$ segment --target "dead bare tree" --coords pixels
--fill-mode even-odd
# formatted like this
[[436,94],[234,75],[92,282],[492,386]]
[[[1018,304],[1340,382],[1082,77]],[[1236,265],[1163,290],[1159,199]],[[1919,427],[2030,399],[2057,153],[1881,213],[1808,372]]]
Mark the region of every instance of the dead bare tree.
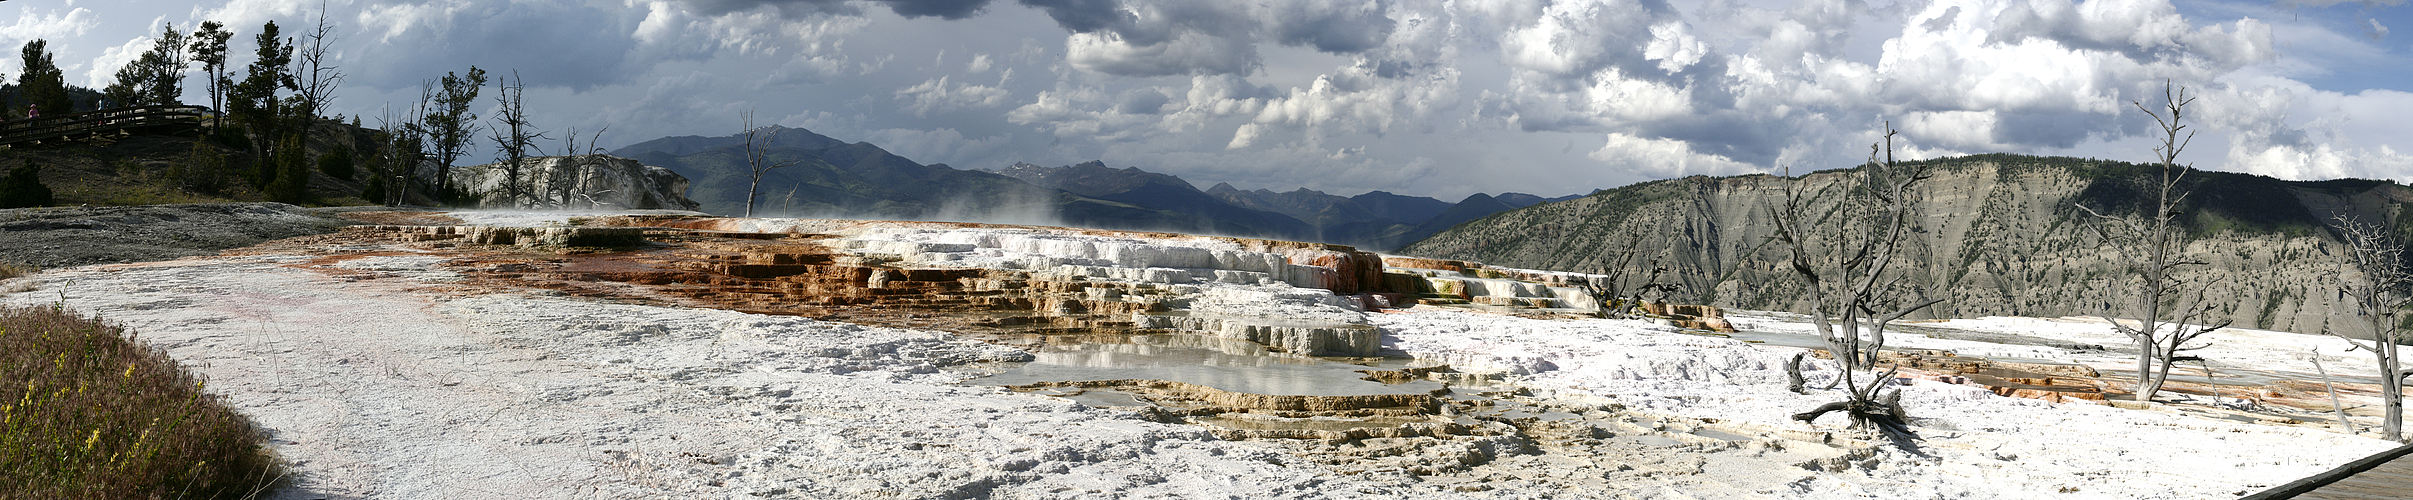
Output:
[[[1622,232],[1625,240],[1606,256],[1597,269],[1596,276],[1579,284],[1597,305],[1596,315],[1606,318],[1632,318],[1640,315],[1641,304],[1649,301],[1664,300],[1678,291],[1681,286],[1670,281],[1675,271],[1668,266],[1672,242],[1664,232],[1645,230]],[[1667,209],[1654,214],[1663,217],[1672,216]]]
[[370,162],[377,167],[368,182],[382,183],[383,200],[371,200],[390,206],[401,206],[409,200],[409,190],[417,173],[419,164],[424,161],[424,130],[414,119],[422,114],[425,101],[399,120],[390,108],[383,111],[378,118],[382,132],[375,162]]
[[297,80],[294,111],[300,121],[298,128],[306,138],[322,111],[333,101],[337,87],[344,81],[345,76],[337,65],[331,64],[330,46],[337,34],[334,26],[327,21],[325,1],[322,1],[314,27],[303,34],[303,39],[295,52],[299,65],[294,74]]
[[607,126],[603,127],[590,135],[586,143],[587,149],[581,150],[578,138],[580,132],[576,126],[568,129],[565,136],[562,152],[563,155],[573,156],[603,153],[603,149],[599,147],[599,136],[609,130]]
[[2406,308],[2413,305],[2413,275],[2405,268],[2405,246],[2384,226],[2355,220],[2341,213],[2333,218],[2332,229],[2346,246],[2341,265],[2353,273],[2341,272],[2340,292],[2351,320],[2332,323],[2345,329],[2325,328],[2324,332],[2348,341],[2354,348],[2371,352],[2376,362],[2384,409],[2383,438],[2402,441],[2402,391],[2406,377],[2413,374],[2402,367],[2398,345],[2407,339],[2403,320]]
[[753,113],[750,109],[742,113],[745,141],[744,145],[747,163],[750,169],[749,189],[743,216],[752,218],[761,179],[771,171],[796,164],[795,160],[783,160],[775,161],[769,158],[768,148],[776,141],[778,130],[771,130],[765,133],[765,129],[771,127],[755,127]]
[[[1858,378],[1876,369],[1890,323],[1940,302],[1941,298],[1927,298],[1915,277],[1896,266],[1913,260],[1902,252],[1917,215],[1918,192],[1914,188],[1932,175],[1930,163],[1899,164],[1892,157],[1894,132],[1887,123],[1880,143],[1872,144],[1870,156],[1861,167],[1835,176],[1833,181],[1812,189],[1810,175],[1788,179],[1781,206],[1767,207],[1776,225],[1773,243],[1787,254],[1786,263],[1806,285],[1813,324],[1841,368],[1839,381],[1850,397],[1793,416],[1806,423],[1832,411],[1845,411],[1856,427],[1875,427],[1898,436],[1910,436],[1898,391],[1883,391],[1893,381],[1893,369],[1865,380]],[[1798,362],[1788,366],[1794,379],[1799,381]]]
[[[2215,306],[2202,298],[2208,283],[2192,286],[2174,274],[2183,267],[2207,265],[2181,255],[2191,237],[2180,221],[2182,204],[2190,194],[2183,184],[2190,167],[2177,164],[2175,160],[2195,135],[2181,121],[2185,109],[2193,100],[2184,88],[2165,83],[2163,111],[2157,111],[2136,100],[2131,102],[2136,108],[2154,118],[2165,138],[2155,150],[2161,175],[2147,213],[2128,215],[2079,203],[2075,206],[2092,217],[2091,227],[2104,243],[2111,245],[2130,274],[2126,286],[2116,281],[2105,292],[2115,296],[2126,290],[2125,304],[2106,303],[2098,316],[2135,342],[2138,351],[2136,401],[2150,401],[2167,379],[2172,363],[2181,357],[2179,353],[2203,347],[2189,342],[2229,325],[2227,320],[2204,325]],[[2132,327],[2119,320],[2131,318],[2137,325]],[[2114,309],[2125,305],[2125,314]]]
[[[582,150],[577,126],[568,128],[563,139],[561,154],[566,157],[562,161],[565,168],[553,169],[544,173],[547,189],[545,193],[546,202],[562,208],[593,208],[598,205],[592,196],[599,193],[588,192],[593,176],[584,166],[584,160],[576,157],[601,153],[601,148],[596,146],[602,133],[608,130],[608,125],[592,133],[585,144],[586,150]],[[584,207],[577,204],[582,196],[585,200]]]
[[508,82],[497,78],[497,98],[496,126],[489,128],[492,140],[496,142],[506,174],[505,195],[513,206],[527,206],[542,200],[531,192],[526,181],[533,181],[523,176],[523,165],[538,140],[548,138],[541,132],[535,131],[528,118],[522,100],[524,84],[515,70]]

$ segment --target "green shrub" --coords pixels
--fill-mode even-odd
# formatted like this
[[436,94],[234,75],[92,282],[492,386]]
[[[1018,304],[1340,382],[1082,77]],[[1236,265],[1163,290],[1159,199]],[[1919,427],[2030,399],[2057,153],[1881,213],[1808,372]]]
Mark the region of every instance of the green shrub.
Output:
[[211,195],[220,194],[227,186],[229,169],[227,156],[204,143],[196,142],[183,163],[172,165],[169,174],[171,179],[182,188],[198,193]]
[[308,183],[310,175],[301,142],[297,137],[283,142],[267,164],[261,166],[261,170],[273,179],[262,187],[269,200],[285,203],[300,204],[309,201]]
[[0,176],[0,208],[20,208],[46,206],[54,203],[53,196],[49,188],[42,184],[38,176],[38,167],[28,163],[10,170],[5,176]]
[[350,148],[335,148],[327,154],[320,156],[317,162],[317,166],[320,172],[333,178],[345,180],[353,180],[355,173],[355,165]]
[[229,122],[211,128],[205,135],[210,142],[221,146],[235,148],[247,148],[251,146],[247,131],[243,126]]
[[361,198],[372,204],[382,204],[386,202],[387,194],[384,180],[372,178],[364,182],[364,188],[360,194]]
[[265,436],[245,417],[204,391],[204,380],[176,365],[163,351],[138,343],[123,329],[52,306],[0,307],[0,492],[15,498],[238,498],[264,491],[282,477],[282,465],[263,445]]

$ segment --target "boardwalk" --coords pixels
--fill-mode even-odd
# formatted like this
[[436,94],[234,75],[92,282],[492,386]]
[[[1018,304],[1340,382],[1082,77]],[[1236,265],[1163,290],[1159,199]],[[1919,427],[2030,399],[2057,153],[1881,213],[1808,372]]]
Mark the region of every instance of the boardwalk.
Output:
[[114,109],[8,121],[0,121],[0,146],[24,143],[37,143],[48,140],[72,140],[79,137],[88,138],[110,133],[121,133],[141,129],[197,127],[208,113],[208,108],[196,106],[146,106]]
[[2246,497],[2250,500],[2280,499],[2371,500],[2413,498],[2413,456],[2413,445],[2408,445],[2363,458],[2331,470]]

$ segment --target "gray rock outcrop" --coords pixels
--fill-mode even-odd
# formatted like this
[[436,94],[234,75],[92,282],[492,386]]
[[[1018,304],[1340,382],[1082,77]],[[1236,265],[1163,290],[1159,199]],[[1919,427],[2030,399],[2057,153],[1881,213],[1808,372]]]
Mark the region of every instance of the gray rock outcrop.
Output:
[[457,167],[452,170],[452,183],[467,192],[479,195],[478,206],[483,208],[622,209],[698,210],[698,203],[687,198],[688,179],[666,168],[641,164],[636,160],[608,155],[531,157],[523,162],[520,182],[525,186],[517,197],[507,187],[509,176],[502,163]]

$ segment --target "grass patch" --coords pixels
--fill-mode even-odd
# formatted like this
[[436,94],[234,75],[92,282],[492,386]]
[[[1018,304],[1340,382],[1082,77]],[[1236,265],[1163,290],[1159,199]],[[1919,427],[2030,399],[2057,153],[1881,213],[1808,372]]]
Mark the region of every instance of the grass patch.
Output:
[[30,266],[22,265],[0,260],[0,280],[5,280],[34,274],[38,270]]
[[171,361],[165,352],[139,342],[125,329],[54,306],[0,307],[0,488],[1,496],[25,498],[243,498],[263,493],[283,476],[282,464],[263,446],[264,436],[247,418],[204,392],[205,381]]

